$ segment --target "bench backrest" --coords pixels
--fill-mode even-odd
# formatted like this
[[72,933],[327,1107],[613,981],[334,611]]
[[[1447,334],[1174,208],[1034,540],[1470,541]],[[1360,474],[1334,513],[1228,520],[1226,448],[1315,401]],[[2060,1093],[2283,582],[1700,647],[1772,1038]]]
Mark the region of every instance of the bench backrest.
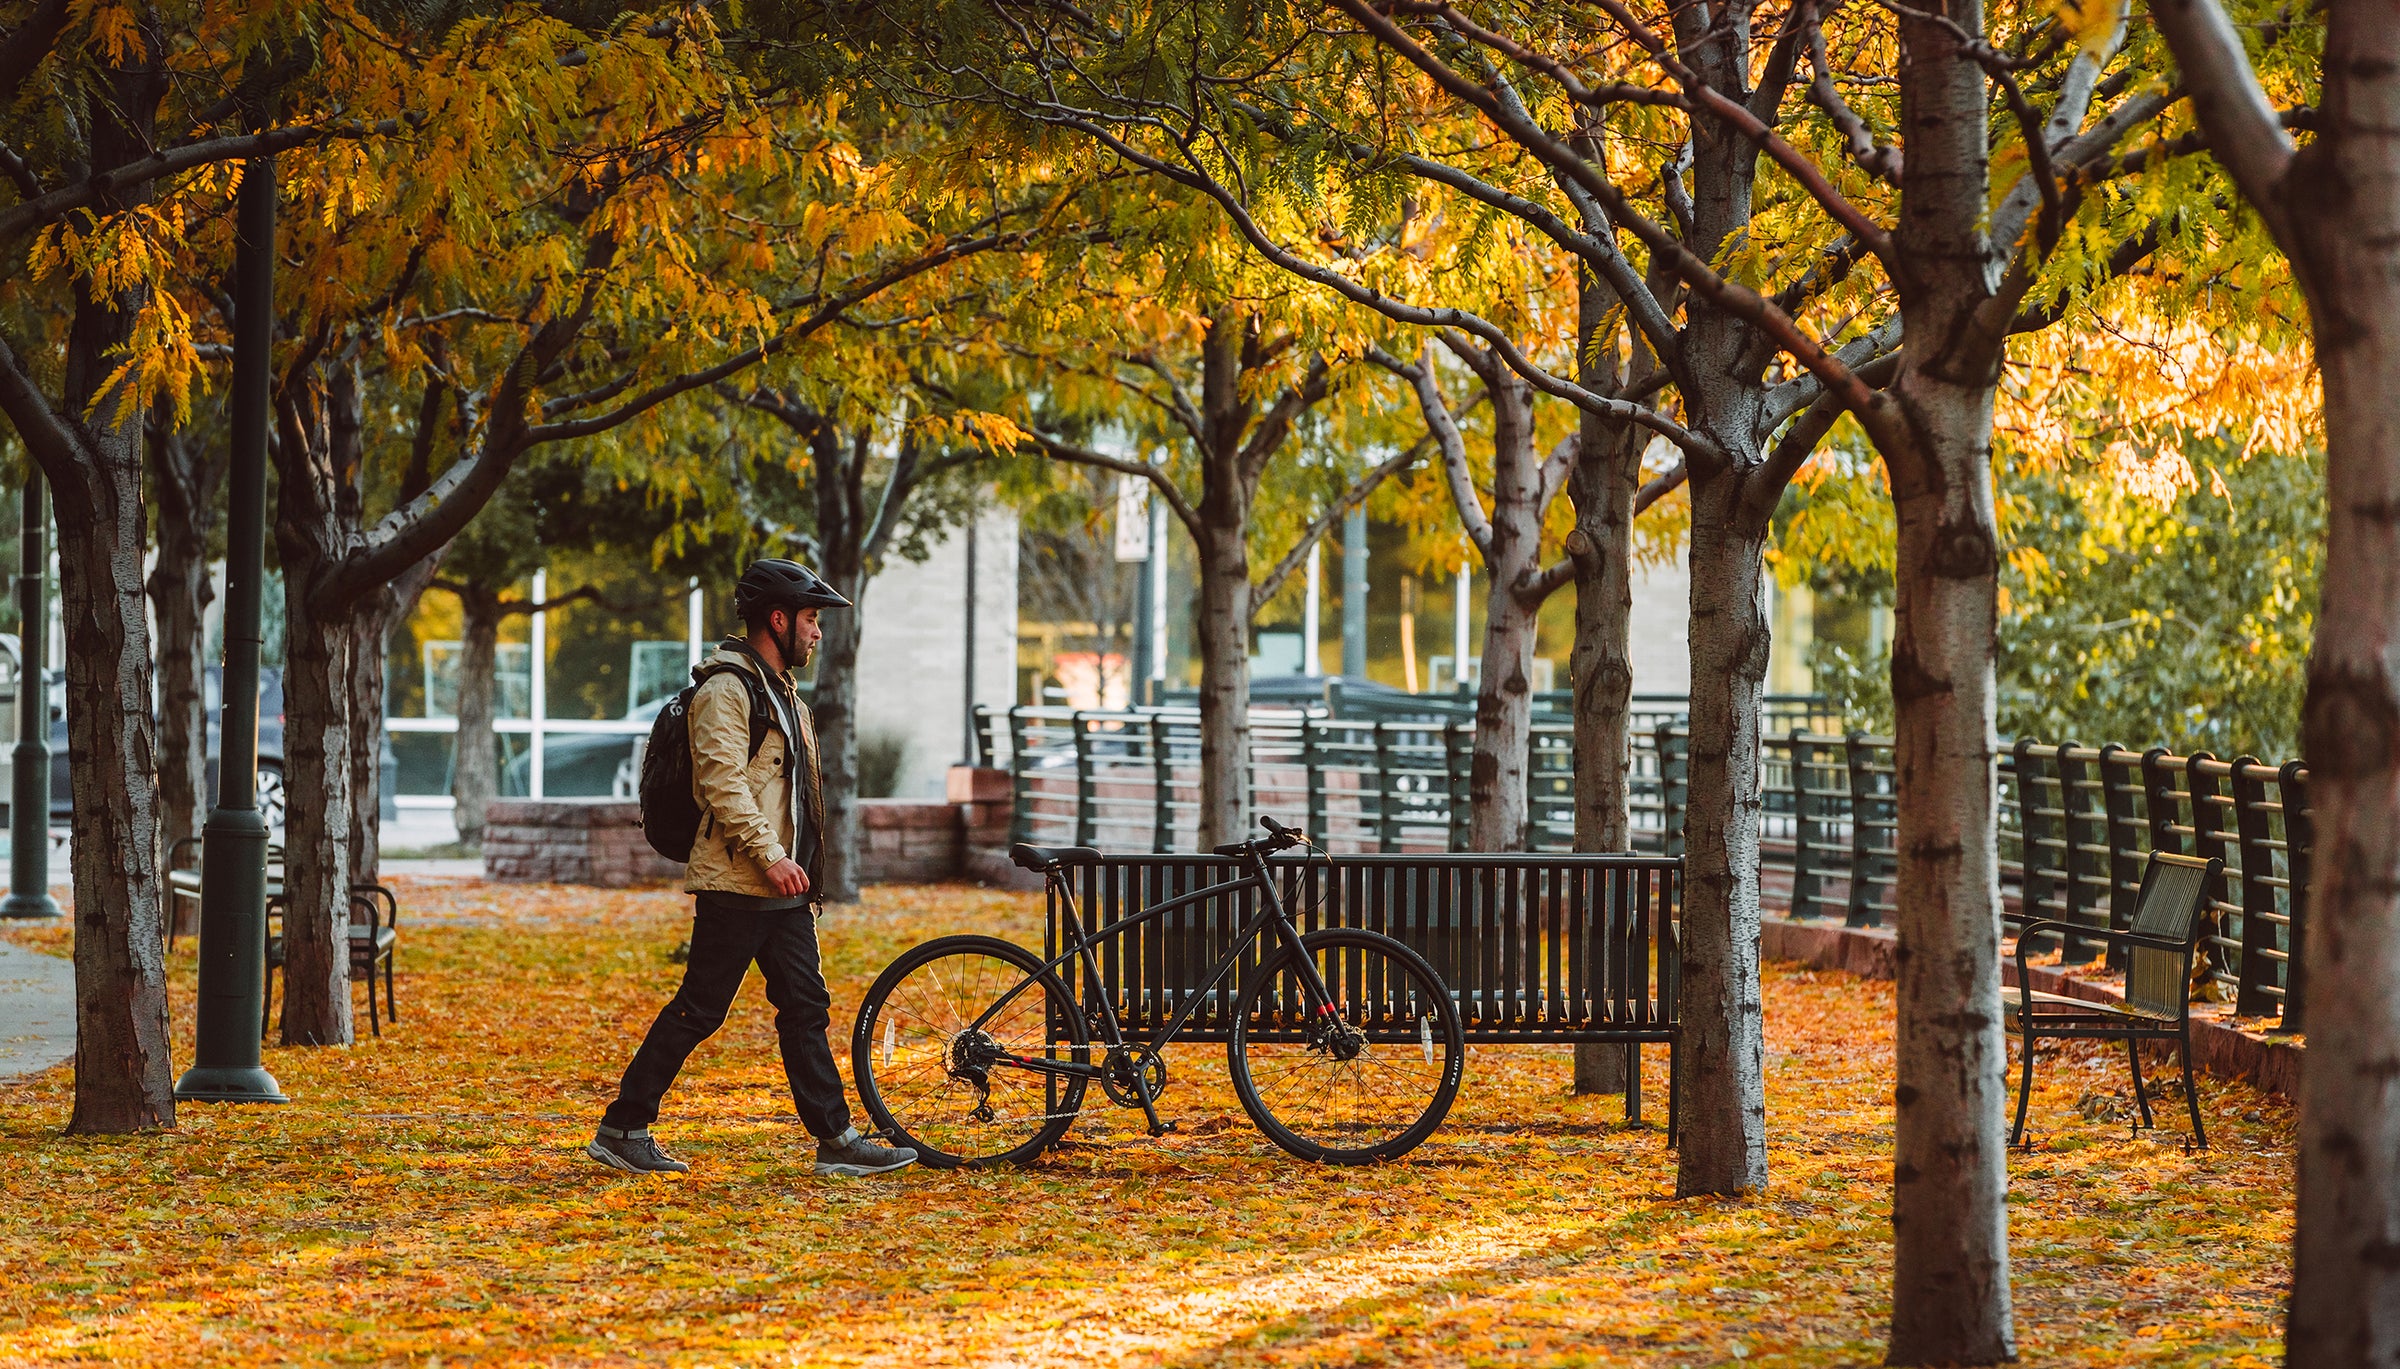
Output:
[[[1484,1041],[1664,1040],[1673,1033],[1682,868],[1679,858],[1623,855],[1444,854],[1277,857],[1268,863],[1303,932],[1343,925],[1388,934],[1424,954],[1456,997],[1469,1036]],[[1203,900],[1106,941],[1099,950],[1101,984],[1079,984],[1080,991],[1111,1002],[1136,1032],[1162,1026],[1200,987],[1258,905],[1255,889]],[[1069,872],[1084,931],[1103,930],[1184,893],[1241,879],[1240,866],[1230,858],[1166,855],[1115,855]],[[1234,993],[1268,946],[1263,937],[1240,968],[1204,1000],[1185,1030],[1185,1040],[1221,1039],[1229,1029]],[[1053,893],[1048,918],[1049,954],[1062,950],[1063,909]]]
[[[2183,944],[2193,946],[2207,893],[2222,872],[2223,860],[2152,851],[2148,857],[2131,926],[2133,933]],[[2186,1011],[2189,999],[2190,949],[2174,952],[2155,947],[2138,945],[2128,948],[2126,1004],[2146,1016],[2177,1019]]]

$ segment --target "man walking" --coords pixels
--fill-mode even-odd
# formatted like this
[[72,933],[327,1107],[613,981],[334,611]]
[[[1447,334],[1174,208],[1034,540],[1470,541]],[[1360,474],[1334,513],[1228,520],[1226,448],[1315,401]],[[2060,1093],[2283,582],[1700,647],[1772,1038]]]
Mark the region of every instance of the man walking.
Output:
[[817,1140],[816,1174],[855,1176],[892,1172],[916,1162],[916,1151],[875,1144],[853,1127],[827,1034],[831,1013],[816,940],[816,875],[823,842],[816,735],[791,673],[805,667],[821,637],[820,611],[852,606],[804,566],[786,559],[761,559],[747,569],[736,586],[735,605],[747,635],[726,640],[701,670],[688,715],[694,795],[702,819],[687,863],[686,891],[696,895],[689,958],[680,990],[659,1014],[632,1060],[587,1152],[594,1160],[624,1171],[685,1172],[690,1166],[661,1149],[649,1132],[665,1095],[691,1051],[720,1027],[751,963],[758,964],[774,1008],[782,1060],[800,1120]]

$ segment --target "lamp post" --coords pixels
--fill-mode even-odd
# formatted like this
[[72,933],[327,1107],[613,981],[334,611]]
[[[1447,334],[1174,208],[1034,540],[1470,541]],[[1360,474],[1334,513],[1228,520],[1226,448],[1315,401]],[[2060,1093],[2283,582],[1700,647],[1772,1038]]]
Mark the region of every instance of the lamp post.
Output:
[[0,919],[56,918],[65,914],[48,892],[51,768],[50,733],[44,663],[48,632],[46,582],[46,487],[39,466],[34,466],[24,488],[19,571],[16,587],[19,610],[20,667],[18,687],[18,738],[12,754],[10,892],[0,903]]
[[276,179],[271,156],[247,161],[238,194],[228,516],[227,580],[218,796],[203,829],[196,1060],[175,1088],[178,1100],[281,1103],[289,1101],[261,1063],[268,829],[257,807],[256,783],[263,584],[263,560]]

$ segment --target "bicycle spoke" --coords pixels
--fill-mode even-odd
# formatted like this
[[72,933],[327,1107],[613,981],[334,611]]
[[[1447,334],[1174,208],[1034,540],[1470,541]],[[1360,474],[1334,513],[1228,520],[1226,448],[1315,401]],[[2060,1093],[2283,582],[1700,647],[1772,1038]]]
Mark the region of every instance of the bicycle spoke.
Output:
[[853,1048],[862,1097],[875,1119],[938,1164],[1005,1158],[1029,1158],[1055,1137],[1080,1101],[1084,1084],[1011,1064],[1010,1058],[1074,1059],[1079,1048],[1052,1041],[1054,1024],[1073,1015],[1021,949],[981,938],[956,938],[960,944],[935,943],[905,957],[872,992],[867,1019]]
[[1447,1109],[1458,1062],[1445,1023],[1435,1051],[1421,1052],[1438,1017],[1427,1014],[1441,989],[1385,946],[1357,941],[1334,941],[1311,949],[1335,1010],[1330,1020],[1319,1012],[1296,967],[1279,974],[1248,1001],[1238,1053],[1252,1102],[1269,1117],[1278,1143],[1331,1158],[1374,1158],[1408,1138]]

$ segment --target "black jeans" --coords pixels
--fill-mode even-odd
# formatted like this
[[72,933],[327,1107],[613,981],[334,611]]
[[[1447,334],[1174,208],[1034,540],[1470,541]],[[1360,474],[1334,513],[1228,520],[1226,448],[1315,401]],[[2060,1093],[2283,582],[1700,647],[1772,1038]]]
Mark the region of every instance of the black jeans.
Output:
[[814,915],[808,907],[778,912],[744,912],[714,906],[702,895],[695,909],[689,957],[681,987],[656,1019],[623,1076],[618,1095],[604,1117],[604,1125],[630,1130],[648,1127],[657,1119],[661,1101],[693,1049],[719,1029],[751,963],[764,973],[767,996],[774,1006],[782,1059],[799,1118],[811,1134],[823,1140],[841,1136],[851,1123],[842,1082],[827,1038],[831,1002],[821,973]]

